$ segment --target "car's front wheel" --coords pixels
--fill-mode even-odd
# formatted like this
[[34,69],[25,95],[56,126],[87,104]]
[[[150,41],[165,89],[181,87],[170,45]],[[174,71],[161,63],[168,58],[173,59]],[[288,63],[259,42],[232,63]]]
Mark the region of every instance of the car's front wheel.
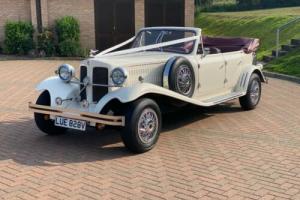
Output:
[[[49,118],[49,115],[47,115],[39,113],[34,113],[34,116],[35,122],[38,128],[43,132],[49,135],[59,135],[65,133],[67,129],[59,127],[57,127],[54,125],[54,121]],[[48,91],[44,91],[38,98],[36,102],[37,106],[38,105],[50,106],[50,95]]]
[[127,106],[127,108],[125,111],[125,123],[126,125],[122,133],[122,138],[125,145],[128,149],[136,153],[142,153],[150,150],[154,147],[158,140],[161,129],[161,114],[160,109],[156,102],[151,99],[145,98],[136,101]]
[[241,107],[245,110],[251,110],[255,109],[259,102],[261,97],[261,81],[259,76],[255,73],[253,73],[250,78],[249,84],[248,85],[247,94],[239,99]]

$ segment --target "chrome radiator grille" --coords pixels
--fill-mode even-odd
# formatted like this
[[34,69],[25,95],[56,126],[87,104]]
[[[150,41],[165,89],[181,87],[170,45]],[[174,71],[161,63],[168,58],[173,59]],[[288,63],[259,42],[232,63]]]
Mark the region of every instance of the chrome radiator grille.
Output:
[[[85,66],[81,66],[80,71],[80,82],[83,82],[83,80],[87,75],[87,67]],[[83,91],[82,90],[84,87],[83,85],[80,85],[80,92],[81,90],[82,92],[80,94],[81,100],[87,99],[86,90],[85,88]]]
[[[108,85],[108,69],[106,68],[98,67],[94,67],[93,70],[93,74],[92,81],[93,79],[93,84],[99,84]],[[93,102],[97,102],[104,96],[108,93],[108,87],[105,87],[93,86],[93,93],[92,91],[93,97]]]

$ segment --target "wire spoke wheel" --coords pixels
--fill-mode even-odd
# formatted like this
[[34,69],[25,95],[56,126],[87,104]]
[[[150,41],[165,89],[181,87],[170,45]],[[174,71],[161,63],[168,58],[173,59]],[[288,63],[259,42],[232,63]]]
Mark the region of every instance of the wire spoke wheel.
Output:
[[146,144],[152,142],[156,136],[156,135],[158,132],[158,117],[155,111],[151,108],[146,108],[141,114],[139,118],[138,125],[138,135],[141,141]]
[[253,73],[250,78],[248,86],[246,95],[242,97],[239,98],[241,106],[244,110],[251,110],[255,109],[257,105],[258,105],[261,98],[261,94],[262,90],[261,85],[261,81],[259,75],[255,73]]
[[257,80],[253,80],[252,85],[251,83],[250,93],[250,97],[253,104],[256,105],[258,102],[260,94],[260,86]]
[[189,67],[185,65],[181,66],[180,66],[177,72],[177,87],[181,94],[185,95],[189,94],[192,89],[193,78],[192,77],[192,73]]

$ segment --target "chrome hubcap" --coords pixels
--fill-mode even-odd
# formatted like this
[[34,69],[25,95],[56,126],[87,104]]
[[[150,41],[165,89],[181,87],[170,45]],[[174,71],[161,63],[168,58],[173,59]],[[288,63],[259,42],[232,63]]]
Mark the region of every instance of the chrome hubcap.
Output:
[[138,123],[138,135],[141,141],[146,144],[149,143],[150,143],[154,140],[156,135],[157,135],[158,129],[158,118],[156,113],[153,109],[149,108],[148,108],[144,110],[140,116]]
[[185,95],[189,94],[192,88],[192,74],[190,68],[188,66],[184,65],[185,66],[181,66],[177,73],[177,87],[181,93],[181,94]]
[[251,83],[250,93],[250,97],[253,104],[257,104],[259,100],[260,96],[260,86],[258,81],[257,80],[253,80],[252,85]]

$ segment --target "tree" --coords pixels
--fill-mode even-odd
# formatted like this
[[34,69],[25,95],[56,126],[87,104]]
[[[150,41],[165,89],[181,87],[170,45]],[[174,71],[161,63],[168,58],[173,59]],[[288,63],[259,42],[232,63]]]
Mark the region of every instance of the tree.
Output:
[[195,5],[201,7],[211,7],[213,5],[213,1],[215,0],[195,0]]
[[255,7],[259,7],[261,3],[261,0],[237,0],[237,4],[239,7],[246,8],[246,7],[249,8]]

